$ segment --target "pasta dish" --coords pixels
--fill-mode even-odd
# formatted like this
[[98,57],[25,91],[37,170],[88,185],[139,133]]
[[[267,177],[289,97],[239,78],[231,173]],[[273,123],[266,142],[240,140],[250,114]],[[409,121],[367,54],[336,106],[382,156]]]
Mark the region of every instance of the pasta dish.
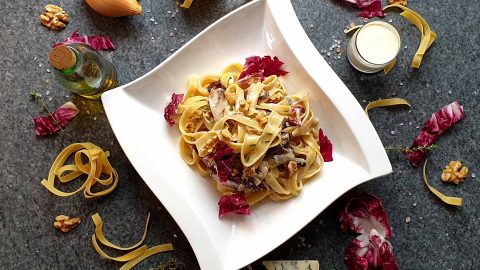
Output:
[[[288,73],[279,67],[284,64],[277,58],[266,57],[249,57],[245,65],[233,64],[224,69],[222,73],[191,77],[185,95],[173,95],[171,105],[175,106],[175,115],[181,135],[179,145],[182,158],[189,165],[195,168],[203,176],[211,176],[216,182],[216,186],[222,197],[219,203],[221,216],[227,213],[248,214],[251,206],[267,198],[276,201],[286,200],[299,195],[304,184],[322,170],[324,160],[320,149],[322,133],[319,139],[318,121],[311,109],[307,94],[289,94],[279,77]],[[167,119],[167,107],[164,115]]]

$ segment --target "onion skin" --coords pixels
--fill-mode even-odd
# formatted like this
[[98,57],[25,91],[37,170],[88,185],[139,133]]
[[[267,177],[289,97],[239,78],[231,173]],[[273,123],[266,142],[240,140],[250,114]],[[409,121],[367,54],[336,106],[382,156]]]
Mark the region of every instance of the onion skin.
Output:
[[120,17],[132,15],[138,15],[142,14],[142,8],[140,4],[135,0],[85,0],[88,5],[99,14],[109,17]]

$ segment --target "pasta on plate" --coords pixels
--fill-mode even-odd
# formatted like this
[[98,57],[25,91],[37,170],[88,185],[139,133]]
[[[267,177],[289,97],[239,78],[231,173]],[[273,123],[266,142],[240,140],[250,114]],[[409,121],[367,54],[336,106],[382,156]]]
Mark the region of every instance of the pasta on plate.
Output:
[[245,67],[240,64],[232,64],[219,74],[208,74],[200,77],[192,76],[189,81],[187,91],[176,111],[181,137],[179,144],[181,156],[188,165],[195,167],[202,176],[211,176],[216,182],[216,186],[222,197],[219,202],[221,217],[227,213],[250,214],[250,206],[268,198],[277,201],[287,200],[298,195],[305,183],[322,170],[324,161],[319,144],[318,120],[311,109],[306,94],[288,94],[279,76],[286,75],[286,71],[280,69],[282,62],[276,58],[266,57],[248,57]]

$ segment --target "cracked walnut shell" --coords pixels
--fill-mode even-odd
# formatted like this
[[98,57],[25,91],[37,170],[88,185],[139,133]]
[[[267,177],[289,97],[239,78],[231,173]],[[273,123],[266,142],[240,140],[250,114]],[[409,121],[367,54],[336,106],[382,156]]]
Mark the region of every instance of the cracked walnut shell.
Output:
[[78,218],[70,218],[69,216],[61,215],[60,215],[55,218],[54,227],[65,233],[70,231],[70,230],[74,228],[79,224],[80,224],[80,219]]
[[60,30],[66,27],[66,23],[70,22],[69,21],[69,17],[68,15],[61,7],[49,4],[44,7],[44,11],[40,16],[40,22],[45,26],[51,29],[56,30]]
[[442,173],[441,178],[444,182],[451,182],[457,184],[464,182],[464,179],[467,177],[468,173],[468,168],[464,166],[463,168],[462,165],[460,161],[451,161],[445,168]]

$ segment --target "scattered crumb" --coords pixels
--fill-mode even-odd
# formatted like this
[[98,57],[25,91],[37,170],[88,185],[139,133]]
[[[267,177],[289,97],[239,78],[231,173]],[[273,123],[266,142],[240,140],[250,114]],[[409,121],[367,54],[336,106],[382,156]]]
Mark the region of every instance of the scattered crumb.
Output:
[[41,62],[38,66],[39,68],[43,67],[43,64]]
[[173,234],[174,238],[177,238],[177,235],[175,233]]
[[309,25],[310,28],[313,28],[314,26],[311,22]]
[[412,123],[412,122],[408,122],[408,123],[411,127]]
[[406,223],[410,223],[411,222],[411,218],[410,217],[406,217],[405,221]]
[[391,130],[393,131],[390,131],[391,136],[392,135],[395,135],[395,131]]
[[170,52],[174,52],[174,49],[171,49]]
[[46,72],[49,73],[52,71],[50,69],[46,69]]
[[471,177],[474,178],[476,177],[475,173],[471,173]]
[[408,192],[408,195],[411,196],[413,194],[410,192]]
[[450,94],[451,96],[452,92],[451,89],[450,91],[449,89],[448,94]]
[[151,18],[150,21],[153,22],[156,20],[153,18]]
[[394,21],[391,19],[389,19],[388,22],[391,23]]
[[413,206],[416,207],[418,205],[415,203],[413,203]]
[[400,82],[399,85],[402,86],[404,85],[403,82]]
[[421,127],[417,126],[414,128],[418,129]]
[[48,96],[50,93],[50,91],[48,90],[44,93]]

